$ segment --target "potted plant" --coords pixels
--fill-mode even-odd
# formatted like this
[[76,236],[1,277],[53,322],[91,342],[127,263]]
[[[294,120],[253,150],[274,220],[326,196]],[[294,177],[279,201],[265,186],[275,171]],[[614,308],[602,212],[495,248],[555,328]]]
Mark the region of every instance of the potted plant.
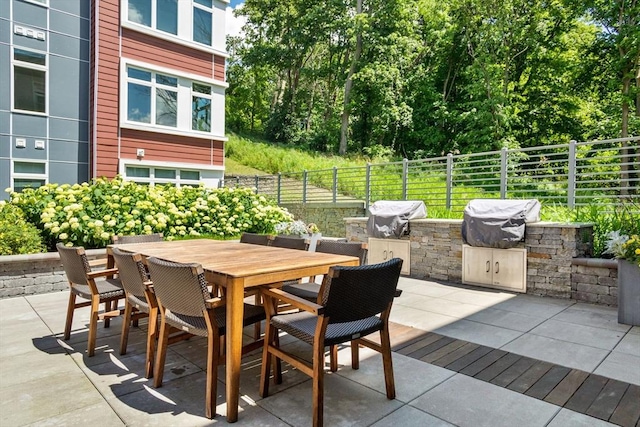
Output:
[[317,225],[313,223],[306,224],[301,220],[295,220],[297,221],[285,222],[281,222],[275,225],[275,229],[276,233],[281,235],[296,236],[302,238],[309,239],[309,251],[315,251],[317,242],[322,236]]
[[629,236],[618,231],[613,231],[608,234],[608,239],[606,244],[607,248],[605,252],[614,255],[618,260],[618,322],[623,324],[636,325],[640,325],[640,236],[636,235]]

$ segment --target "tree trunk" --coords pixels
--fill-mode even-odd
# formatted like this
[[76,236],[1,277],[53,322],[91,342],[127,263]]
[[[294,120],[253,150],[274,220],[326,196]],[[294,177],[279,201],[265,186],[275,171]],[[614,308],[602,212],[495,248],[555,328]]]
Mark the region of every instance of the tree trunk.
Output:
[[[346,154],[347,148],[347,136],[349,124],[350,110],[349,106],[351,91],[353,84],[352,78],[354,73],[362,51],[362,34],[360,28],[356,37],[356,47],[345,83],[344,94],[344,102],[341,120],[341,134],[339,148],[339,154],[342,155]],[[362,0],[357,0],[356,15],[362,14]]]

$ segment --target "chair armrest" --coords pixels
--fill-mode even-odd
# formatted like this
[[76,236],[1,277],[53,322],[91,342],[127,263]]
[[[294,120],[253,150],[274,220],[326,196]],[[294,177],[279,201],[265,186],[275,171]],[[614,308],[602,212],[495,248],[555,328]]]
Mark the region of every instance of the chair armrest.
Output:
[[118,273],[118,269],[116,268],[110,268],[112,269],[107,269],[96,271],[94,271],[87,273],[87,277],[93,279],[99,277],[101,277],[113,275]]
[[396,289],[394,296],[395,297],[400,297],[403,291],[400,289]]
[[102,258],[100,259],[94,259],[89,261],[89,265],[92,267],[99,267],[106,266],[108,261],[106,258]]
[[216,297],[209,299],[205,300],[205,304],[207,308],[217,308],[221,307],[225,305],[225,300],[222,298]]
[[263,289],[262,291],[265,296],[268,296],[285,302],[296,308],[312,313],[316,315],[322,315],[324,311],[324,307],[315,303],[309,301],[286,292],[279,289],[272,289]]

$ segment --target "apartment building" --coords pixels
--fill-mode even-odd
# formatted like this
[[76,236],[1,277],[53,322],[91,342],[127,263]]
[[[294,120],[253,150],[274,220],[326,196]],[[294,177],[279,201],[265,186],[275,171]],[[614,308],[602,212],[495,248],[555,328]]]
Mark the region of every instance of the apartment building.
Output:
[[152,185],[158,183],[218,185],[224,173],[224,138],[225,49],[225,11],[228,1],[218,0],[0,0],[0,187],[17,190],[50,182],[61,183],[83,182],[95,177],[113,177],[119,174],[125,178]]

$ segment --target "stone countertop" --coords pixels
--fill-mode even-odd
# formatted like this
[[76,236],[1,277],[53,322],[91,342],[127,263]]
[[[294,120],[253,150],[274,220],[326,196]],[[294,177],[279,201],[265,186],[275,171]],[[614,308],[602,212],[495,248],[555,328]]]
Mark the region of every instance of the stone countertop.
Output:
[[[541,221],[528,223],[527,226],[538,226],[554,228],[574,228],[576,229],[588,227],[593,227],[594,223],[576,223],[562,222]],[[413,223],[431,223],[454,224],[458,224],[462,223],[462,219],[451,219],[429,218],[424,218],[422,219],[413,219],[408,222]],[[366,222],[369,217],[349,217],[344,219],[345,222]]]

